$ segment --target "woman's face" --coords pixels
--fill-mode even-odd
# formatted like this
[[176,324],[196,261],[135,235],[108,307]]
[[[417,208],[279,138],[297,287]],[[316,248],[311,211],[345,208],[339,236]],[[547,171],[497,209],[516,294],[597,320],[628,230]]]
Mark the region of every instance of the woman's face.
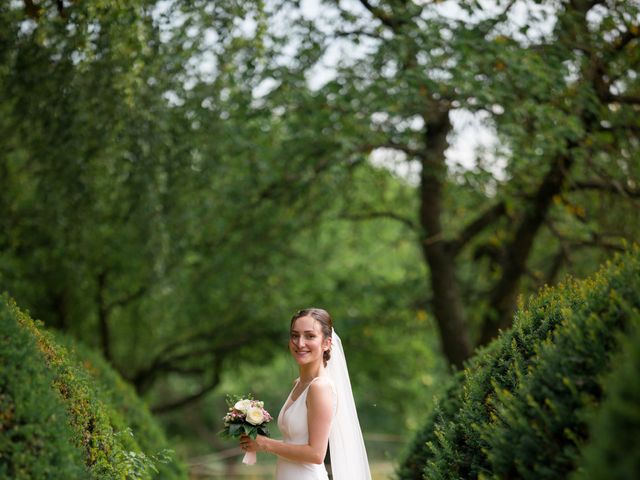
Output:
[[289,347],[292,354],[298,364],[304,364],[322,361],[324,350],[328,349],[330,345],[330,340],[326,339],[323,343],[323,337],[320,322],[310,316],[305,316],[295,320],[290,333]]

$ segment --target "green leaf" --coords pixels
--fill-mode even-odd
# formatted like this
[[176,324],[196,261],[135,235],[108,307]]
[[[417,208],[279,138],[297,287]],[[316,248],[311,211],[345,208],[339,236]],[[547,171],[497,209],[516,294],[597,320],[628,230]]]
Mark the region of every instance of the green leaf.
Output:
[[233,436],[240,435],[241,431],[240,433],[241,428],[242,430],[243,424],[231,424],[229,428],[229,434]]

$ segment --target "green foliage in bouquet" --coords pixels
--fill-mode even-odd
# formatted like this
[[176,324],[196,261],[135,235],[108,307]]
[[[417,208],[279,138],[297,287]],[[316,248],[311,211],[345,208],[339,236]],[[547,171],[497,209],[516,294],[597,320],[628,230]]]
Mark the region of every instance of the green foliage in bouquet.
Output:
[[[236,395],[227,395],[225,400],[229,408],[227,413],[223,419],[225,427],[219,433],[222,438],[233,439],[237,439],[244,433],[255,440],[258,434],[269,437],[270,433],[266,424],[272,420],[271,416],[263,407],[263,402],[255,400],[252,394],[243,397]],[[261,423],[254,425],[247,420],[247,410],[235,408],[238,402],[244,402],[248,405],[261,410],[264,419]]]
[[[447,396],[433,412],[426,423],[426,429],[417,436],[415,447],[396,474],[400,479],[507,478],[565,478],[575,468],[579,447],[588,434],[588,426],[581,412],[600,401],[602,393],[599,377],[609,368],[611,355],[618,350],[617,336],[637,323],[640,306],[640,248],[635,246],[626,254],[606,263],[596,275],[584,281],[568,280],[561,285],[544,289],[516,313],[514,326],[477,354],[467,365],[460,382],[454,381]],[[423,462],[423,472],[418,474],[417,457]]]
[[640,473],[640,381],[640,328],[636,328],[630,338],[624,339],[622,352],[614,358],[612,371],[603,381],[604,401],[589,413],[589,441],[581,451],[581,466],[572,477],[572,480],[624,480],[638,477]]
[[[69,339],[49,332],[19,309],[5,294],[0,300],[3,343],[23,345],[21,354],[11,351],[1,378],[3,411],[19,411],[24,408],[17,395],[10,392],[18,389],[5,379],[4,371],[28,385],[27,373],[22,371],[24,365],[29,366],[28,377],[40,378],[37,383],[42,391],[37,407],[46,412],[55,409],[63,413],[56,413],[53,418],[59,417],[60,421],[51,425],[55,430],[48,434],[60,437],[56,442],[64,443],[66,449],[59,458],[49,458],[39,453],[39,449],[50,448],[48,444],[36,435],[37,429],[22,428],[20,434],[13,437],[11,448],[16,452],[31,452],[30,445],[38,444],[28,458],[5,454],[7,447],[0,442],[0,472],[18,472],[9,478],[58,478],[41,472],[51,471],[63,472],[60,478],[99,479],[125,478],[130,479],[186,479],[186,472],[172,456],[146,408],[107,365],[104,361],[84,347],[76,345]],[[58,469],[58,462],[65,462],[65,468]],[[2,430],[6,429],[3,416]]]

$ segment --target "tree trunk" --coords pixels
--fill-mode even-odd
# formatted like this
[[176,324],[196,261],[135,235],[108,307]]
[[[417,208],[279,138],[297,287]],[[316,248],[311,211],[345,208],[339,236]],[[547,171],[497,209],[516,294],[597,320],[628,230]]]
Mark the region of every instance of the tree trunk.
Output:
[[446,136],[452,129],[447,110],[438,113],[437,117],[429,121],[425,118],[425,128],[426,146],[421,156],[422,164],[420,192],[420,221],[424,233],[421,240],[422,251],[430,270],[434,313],[439,329],[443,351],[449,363],[459,368],[471,354],[472,349],[462,301],[455,273],[455,259],[444,241],[441,222],[443,185],[447,172],[444,153],[448,145]]
[[112,361],[110,339],[110,331],[108,321],[109,314],[105,299],[105,293],[107,277],[106,272],[101,272],[97,278],[97,292],[96,297],[97,309],[102,351],[104,357],[110,364]]
[[564,181],[573,162],[572,158],[568,155],[564,155],[554,161],[523,216],[510,244],[506,248],[505,259],[502,263],[503,272],[501,278],[492,290],[490,297],[491,313],[484,321],[480,340],[480,345],[486,344],[498,334],[501,329],[506,329],[511,325],[516,306],[516,302],[521,278],[526,270],[526,262],[531,252],[534,240],[547,215],[552,203],[553,197],[562,191]]
[[[502,277],[492,290],[489,302],[494,313],[483,322],[480,344],[486,344],[498,334],[499,330],[510,327],[515,309],[520,280],[526,269],[526,262],[531,252],[534,240],[547,215],[554,197],[562,192],[565,181],[574,162],[571,150],[578,145],[578,140],[568,141],[566,153],[560,155],[553,160],[549,170],[541,183],[515,231],[512,241],[506,248]],[[576,38],[588,38],[589,34],[586,18],[588,11],[599,2],[592,0],[576,0],[567,4],[565,14],[560,14],[558,22],[561,26],[558,31],[562,43],[574,44]],[[603,68],[600,60],[593,52],[582,81],[597,91],[602,83]],[[588,131],[598,122],[592,110],[582,108],[578,113]]]
[[62,290],[56,293],[53,298],[53,305],[57,320],[55,327],[60,330],[67,332],[70,328],[69,313],[69,293],[67,288],[63,286]]

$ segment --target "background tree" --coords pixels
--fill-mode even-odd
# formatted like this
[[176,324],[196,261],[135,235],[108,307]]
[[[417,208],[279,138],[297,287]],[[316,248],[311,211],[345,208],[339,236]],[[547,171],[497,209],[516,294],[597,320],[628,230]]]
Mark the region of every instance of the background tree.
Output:
[[[1,8],[5,34],[1,82],[7,101],[2,103],[2,211],[0,274],[1,285],[41,319],[97,348],[160,414],[202,399],[219,385],[223,373],[237,368],[237,362],[265,361],[286,346],[285,325],[292,311],[312,303],[331,305],[346,337],[364,323],[379,326],[368,331],[371,348],[378,344],[381,362],[372,362],[369,348],[353,359],[365,367],[361,390],[380,379],[380,365],[402,365],[396,347],[383,341],[388,331],[427,315],[411,307],[424,275],[412,249],[395,225],[384,224],[356,230],[341,220],[323,223],[348,188],[353,167],[366,161],[364,154],[353,155],[346,170],[342,149],[332,135],[318,135],[327,117],[310,115],[317,93],[303,88],[308,63],[279,65],[280,45],[238,26],[238,18],[260,19],[267,14],[260,4],[245,3],[240,11],[231,3],[162,4],[138,2],[121,9],[71,5],[63,16],[52,3],[43,5],[36,14],[17,3]],[[267,72],[276,69],[290,80],[289,105],[277,108],[254,94]],[[418,374],[421,359],[437,368],[426,328],[421,336],[405,333],[416,359],[406,378]],[[385,170],[369,167],[359,170],[358,177],[374,189],[383,183],[400,194],[407,189]],[[400,382],[388,390],[387,407],[395,408],[395,396],[425,394]],[[376,244],[361,236],[375,237],[397,250],[391,265]],[[312,37],[304,47],[310,61],[320,53]],[[288,122],[292,117],[308,124],[302,129]],[[385,417],[380,408],[370,408],[370,414]],[[344,270],[349,263],[358,271]]]
[[[287,245],[278,238],[303,224],[292,213],[277,206],[302,207],[291,201],[277,176],[266,180],[249,168],[253,159],[242,156],[250,147],[245,139],[252,138],[255,145],[273,138],[256,123],[247,122],[251,90],[248,85],[235,89],[231,97],[225,79],[234,87],[236,78],[224,75],[206,91],[207,98],[226,97],[209,110],[202,87],[194,86],[188,62],[196,57],[203,45],[189,41],[194,16],[206,14],[201,4],[191,7],[174,4],[164,13],[147,1],[112,9],[86,5],[70,7],[63,16],[52,4],[41,7],[35,15],[15,4],[4,7],[3,91],[8,92],[3,119],[2,206],[2,283],[51,326],[63,329],[97,347],[144,394],[158,378],[175,373],[195,378],[201,388],[158,409],[169,408],[209,392],[218,382],[223,357],[261,333],[265,348],[278,336],[267,321],[264,333],[241,328],[257,321],[249,305],[277,305],[278,297],[255,287],[269,280],[275,287],[282,277],[270,265],[287,255]],[[237,44],[223,45],[231,58]],[[240,333],[231,339],[226,333],[233,328]],[[147,348],[135,348],[144,337]],[[198,118],[194,117],[194,103],[199,107]],[[243,250],[242,258],[231,253]]]
[[[340,60],[334,78],[317,91],[315,112],[331,111],[329,125],[339,125],[345,157],[386,148],[403,155],[407,162],[418,163],[419,185],[413,208],[373,210],[368,204],[351,204],[345,215],[360,218],[390,217],[408,227],[421,247],[429,274],[430,288],[427,298],[438,324],[443,350],[448,360],[459,367],[477,344],[484,344],[510,324],[518,294],[555,280],[563,265],[581,255],[590,262],[621,246],[620,239],[633,237],[637,223],[633,221],[638,195],[637,128],[637,73],[638,4],[634,2],[607,2],[589,1],[539,2],[525,6],[525,13],[513,14],[515,2],[497,1],[483,7],[476,2],[456,2],[454,11],[435,2],[360,2],[326,2],[341,19],[332,24],[320,21],[310,30],[321,37],[323,49],[349,38],[352,49],[364,44],[359,57]],[[447,162],[446,154],[454,135],[452,116],[456,111],[480,112],[499,138],[498,150],[478,159],[477,168],[461,173]],[[618,216],[628,219],[613,227],[598,206],[604,202],[616,201]],[[279,86],[269,97],[277,102],[288,83],[276,78]],[[575,251],[587,247],[594,250],[584,254]],[[622,197],[620,202],[609,198],[612,194]]]
[[[286,323],[296,307],[325,306],[334,314],[355,372],[354,384],[365,426],[395,433],[415,428],[421,417],[410,405],[427,403],[444,370],[434,340],[437,335],[448,363],[459,366],[474,349],[510,323],[515,298],[567,274],[585,275],[628,238],[637,238],[638,160],[638,2],[476,2],[325,1],[313,16],[300,1],[159,2],[139,0],[115,7],[101,4],[11,2],[0,7],[0,240],[0,285],[35,316],[100,351],[177,433],[194,431],[177,409],[194,404],[214,429],[221,392],[261,385],[261,395],[278,403],[292,373],[286,359]],[[455,120],[462,112],[480,119],[499,139],[494,150],[478,151],[473,167],[453,164],[446,151],[460,139]]]

